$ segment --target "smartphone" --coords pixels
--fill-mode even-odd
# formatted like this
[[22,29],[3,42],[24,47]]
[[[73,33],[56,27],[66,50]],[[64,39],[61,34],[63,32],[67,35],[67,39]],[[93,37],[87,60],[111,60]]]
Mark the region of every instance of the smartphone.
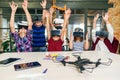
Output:
[[18,64],[14,65],[15,71],[27,69],[37,67],[41,66],[42,65],[38,62],[36,60],[35,62],[31,62]]
[[21,59],[22,58],[8,58],[0,61],[0,66],[6,66],[12,63]]

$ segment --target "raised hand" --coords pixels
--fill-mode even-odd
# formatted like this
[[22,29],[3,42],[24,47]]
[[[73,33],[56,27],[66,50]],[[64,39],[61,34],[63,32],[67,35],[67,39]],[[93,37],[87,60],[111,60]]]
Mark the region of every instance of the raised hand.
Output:
[[24,2],[22,4],[23,9],[26,10],[28,6],[28,0],[24,0]]
[[107,23],[109,23],[108,18],[109,18],[108,13],[105,13],[105,16],[102,16],[104,21]]
[[13,1],[11,2],[9,2],[9,4],[13,12],[17,12],[16,11],[18,7],[18,4],[17,4]]
[[46,8],[47,1],[46,0],[42,0],[44,1],[40,2],[40,5],[43,7],[41,8]]
[[98,17],[99,19],[99,14],[98,14],[94,17],[94,21],[97,21]]
[[96,28],[96,21],[98,20],[99,16],[99,15],[98,13],[95,17],[94,15],[93,25],[93,29]]
[[69,19],[69,18],[71,14],[71,9],[69,7],[66,11],[65,9],[64,19]]

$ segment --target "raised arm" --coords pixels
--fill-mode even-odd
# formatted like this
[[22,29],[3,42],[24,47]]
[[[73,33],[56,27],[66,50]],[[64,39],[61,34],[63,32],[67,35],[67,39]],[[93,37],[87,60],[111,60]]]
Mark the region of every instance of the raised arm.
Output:
[[96,23],[99,17],[99,14],[98,14],[94,17],[93,24],[93,29],[97,28],[96,27]]
[[92,39],[95,43],[96,39],[96,24],[98,17],[99,19],[99,14],[97,14],[94,18],[93,22],[92,35]]
[[86,39],[84,43],[84,50],[88,50],[90,45],[89,42],[88,35],[88,31],[86,34]]
[[50,7],[49,11],[50,13],[50,26],[53,31],[55,28],[53,22],[53,14],[55,10],[54,8]]
[[50,22],[49,21],[50,15],[48,11],[46,11],[45,14],[46,20],[46,24],[47,34],[48,40],[49,40],[51,36],[51,33],[50,30],[51,32],[50,27]]
[[69,20],[71,13],[71,9],[70,8],[66,10],[64,16],[64,22],[61,34],[61,39],[63,42],[64,38],[65,30],[69,22]]
[[70,40],[69,47],[71,51],[73,48],[73,27],[70,32]]
[[32,26],[33,22],[32,24],[32,19],[27,7],[28,7],[28,0],[24,0],[23,4],[22,2],[22,7],[25,13],[28,23],[28,29],[31,30],[32,30]]
[[108,13],[105,13],[105,16],[103,16],[103,20],[105,21],[107,29],[109,33],[108,38],[112,44],[112,42],[114,37],[114,33],[113,28],[108,19],[109,17]]
[[43,8],[42,17],[43,24],[45,25],[45,19],[46,7],[47,1],[46,0],[42,0],[44,1],[40,2],[40,4],[42,7]]
[[18,6],[13,0],[12,2],[8,4],[10,5],[12,12],[11,11],[10,24],[10,29],[13,34],[15,31],[14,24],[16,9],[17,11]]

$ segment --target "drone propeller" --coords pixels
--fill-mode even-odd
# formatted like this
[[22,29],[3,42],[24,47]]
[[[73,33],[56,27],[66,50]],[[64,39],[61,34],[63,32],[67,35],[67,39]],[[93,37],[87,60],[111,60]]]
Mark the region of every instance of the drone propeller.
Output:
[[108,58],[108,62],[101,62],[102,65],[110,66],[112,62],[112,59]]
[[101,63],[101,61],[100,63],[101,59],[97,59],[99,60],[97,61],[95,67],[98,67]]
[[63,59],[64,60],[60,61],[65,67],[66,65],[66,61]]

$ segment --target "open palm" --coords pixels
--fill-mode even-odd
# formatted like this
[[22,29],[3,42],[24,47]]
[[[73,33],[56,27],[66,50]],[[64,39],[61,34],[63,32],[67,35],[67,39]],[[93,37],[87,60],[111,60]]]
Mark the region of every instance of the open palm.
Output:
[[18,7],[18,5],[13,1],[11,2],[9,2],[10,8],[11,6],[12,11],[16,12],[16,11]]

